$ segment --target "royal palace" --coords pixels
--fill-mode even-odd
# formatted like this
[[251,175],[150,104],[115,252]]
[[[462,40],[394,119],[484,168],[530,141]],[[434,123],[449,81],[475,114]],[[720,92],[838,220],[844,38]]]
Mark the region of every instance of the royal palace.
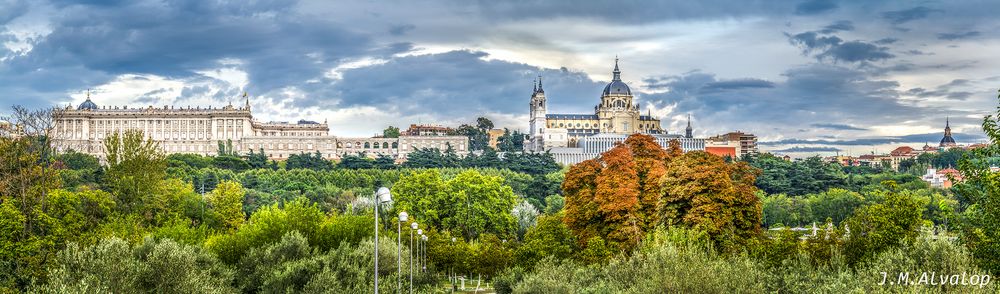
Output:
[[130,130],[140,130],[149,138],[157,142],[165,153],[189,153],[205,155],[217,154],[222,142],[232,146],[233,151],[242,154],[263,150],[271,159],[282,160],[293,154],[320,152],[327,159],[338,159],[345,155],[365,154],[370,157],[385,155],[400,160],[405,160],[407,154],[421,148],[434,148],[445,150],[450,147],[460,155],[468,154],[468,138],[464,136],[445,136],[402,135],[397,138],[351,138],[331,136],[328,124],[302,120],[295,123],[257,121],[252,115],[249,100],[241,107],[230,105],[223,107],[175,108],[171,106],[135,108],[123,107],[100,107],[92,101],[88,93],[87,99],[76,108],[69,106],[53,111],[53,142],[58,151],[74,150],[103,158],[103,139],[110,134]]

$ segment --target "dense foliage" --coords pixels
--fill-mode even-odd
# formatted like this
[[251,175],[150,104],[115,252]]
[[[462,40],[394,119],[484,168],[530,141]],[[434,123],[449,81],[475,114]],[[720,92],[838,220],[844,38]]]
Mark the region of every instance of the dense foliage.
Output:
[[[734,162],[703,152],[683,152],[675,141],[665,151],[649,136],[633,135],[598,158],[568,167],[558,166],[550,154],[514,152],[522,134],[507,131],[500,141],[500,153],[486,146],[463,158],[450,148],[417,150],[404,164],[384,156],[349,155],[334,163],[318,153],[298,154],[281,163],[267,160],[264,149],[235,154],[229,142],[221,142],[218,155],[163,154],[155,143],[136,131],[111,135],[103,142],[109,152],[104,160],[73,151],[53,154],[43,127],[12,137],[0,137],[0,292],[67,292],[248,293],[269,292],[371,293],[375,253],[379,256],[380,291],[408,290],[410,268],[414,268],[413,287],[418,293],[437,292],[460,277],[490,283],[498,293],[696,293],[931,292],[996,293],[997,286],[934,284],[911,286],[880,286],[883,276],[909,272],[915,282],[923,272],[980,277],[1000,271],[1000,176],[991,167],[1000,159],[998,118],[990,116],[982,124],[992,144],[966,152],[948,151],[906,163],[911,170],[954,162],[966,179],[951,189],[930,188],[911,171],[897,172],[868,167],[842,167],[813,158],[792,162],[765,154]],[[458,128],[481,144],[493,124],[482,118],[475,125]],[[393,202],[376,207],[372,197],[377,186],[391,187]],[[23,112],[13,123],[42,121],[43,112]],[[395,216],[404,210],[410,214],[408,223],[399,223]],[[408,226],[418,222],[427,242]],[[379,229],[379,252],[374,252],[374,230]]]

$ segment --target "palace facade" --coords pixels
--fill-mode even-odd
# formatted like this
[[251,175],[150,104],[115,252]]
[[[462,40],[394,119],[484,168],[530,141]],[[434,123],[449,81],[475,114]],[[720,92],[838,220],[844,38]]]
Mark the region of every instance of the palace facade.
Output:
[[261,122],[253,118],[248,99],[242,108],[230,105],[220,108],[175,108],[171,106],[138,108],[120,107],[100,107],[92,101],[88,92],[87,100],[74,109],[70,106],[53,111],[54,132],[53,143],[57,151],[64,152],[70,149],[104,158],[103,140],[108,135],[129,130],[140,130],[149,138],[157,142],[165,153],[188,153],[206,155],[217,154],[220,143],[230,142],[234,151],[243,154],[263,149],[270,159],[282,160],[293,154],[319,152],[329,159],[338,159],[345,155],[365,154],[370,157],[386,155],[399,160],[405,160],[407,154],[421,148],[437,148],[445,151],[449,146],[461,155],[468,153],[468,138],[464,136],[435,136],[403,135],[397,138],[352,138],[331,136],[328,124],[302,120],[296,123],[274,122]]

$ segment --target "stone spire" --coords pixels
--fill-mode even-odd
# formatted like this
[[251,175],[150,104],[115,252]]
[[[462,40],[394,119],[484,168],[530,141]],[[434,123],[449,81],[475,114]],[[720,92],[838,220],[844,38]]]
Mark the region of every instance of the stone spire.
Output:
[[538,85],[537,92],[541,93],[545,93],[544,92],[542,84],[542,78],[540,74],[538,77]]
[[533,81],[533,94],[538,92],[538,81],[537,79]]
[[693,138],[693,129],[691,125],[691,117],[689,113],[688,115],[687,125],[685,135],[686,138]]
[[619,81],[621,80],[620,76],[621,72],[618,65],[618,58],[616,55],[615,62],[615,66],[613,72],[613,81]]
[[939,147],[950,147],[957,146],[957,144],[955,140],[954,140],[952,136],[952,132],[950,126],[950,118],[946,117],[946,126],[944,130],[944,135],[939,144]]

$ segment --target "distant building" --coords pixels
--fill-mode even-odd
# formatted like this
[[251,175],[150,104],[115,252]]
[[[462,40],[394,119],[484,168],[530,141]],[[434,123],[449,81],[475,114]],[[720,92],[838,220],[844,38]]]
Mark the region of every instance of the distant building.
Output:
[[505,130],[501,129],[492,129],[488,131],[487,132],[489,138],[489,142],[488,145],[492,148],[496,150],[499,142],[499,138],[505,134]]
[[404,134],[408,136],[447,136],[454,133],[454,131],[452,128],[440,126],[430,125],[423,125],[411,124]]
[[952,187],[954,183],[962,181],[962,175],[958,170],[951,168],[942,169],[940,170],[929,168],[924,176],[922,176],[922,179],[933,187],[948,189]]
[[11,123],[6,121],[0,121],[0,137],[5,137],[16,138],[20,136],[20,131],[18,127]]
[[940,142],[939,147],[942,148],[947,148],[956,147],[957,145],[956,141],[953,139],[951,130],[950,125],[949,119],[946,118],[946,126],[944,130],[944,135]]
[[706,141],[706,147],[728,147],[732,146],[736,147],[736,156],[733,158],[738,158],[747,155],[758,154],[759,152],[757,142],[757,138],[755,135],[736,131],[708,138]]
[[709,153],[723,157],[729,157],[737,160],[740,156],[740,145],[739,141],[726,141],[714,140],[710,138],[706,140],[705,151]]
[[233,151],[242,154],[263,149],[269,158],[279,160],[286,159],[292,154],[320,152],[329,159],[338,159],[345,155],[364,154],[371,157],[383,155],[402,160],[410,153],[420,148],[437,148],[443,150],[450,146],[460,155],[468,153],[468,138],[464,136],[417,136],[403,135],[398,138],[356,138],[336,137],[329,134],[328,124],[302,120],[297,123],[256,121],[252,116],[248,97],[245,105],[241,107],[230,105],[220,108],[175,108],[171,106],[138,108],[120,107],[100,107],[91,100],[88,92],[87,100],[75,108],[69,107],[53,111],[53,144],[57,152],[64,152],[70,149],[104,158],[103,139],[111,134],[131,130],[140,130],[147,137],[157,142],[164,153],[189,153],[205,155],[218,154],[219,142],[231,142]]
[[[628,135],[624,134],[600,134],[582,138],[578,142],[579,147],[564,147],[554,148],[547,150],[554,157],[557,162],[567,165],[575,164],[590,159],[597,158],[603,153],[615,147],[616,143],[623,142],[627,139]],[[697,138],[686,138],[680,135],[654,134],[653,137],[660,147],[665,149],[669,148],[670,141],[677,140],[683,152],[698,151],[702,151],[706,149],[706,143],[705,139]]]

